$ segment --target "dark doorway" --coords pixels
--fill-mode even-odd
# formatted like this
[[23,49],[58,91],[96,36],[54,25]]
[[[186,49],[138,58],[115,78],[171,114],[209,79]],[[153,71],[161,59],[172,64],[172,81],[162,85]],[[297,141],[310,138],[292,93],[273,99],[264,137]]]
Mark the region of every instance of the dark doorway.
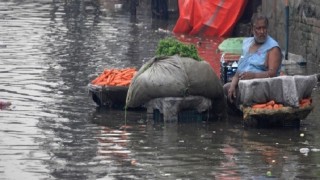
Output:
[[152,0],[151,6],[152,16],[154,18],[164,19],[168,19],[169,18],[168,9],[168,1],[166,0]]
[[233,31],[233,32],[232,36],[235,37],[247,36],[251,36],[251,32],[250,23],[252,15],[262,10],[259,8],[261,8],[262,0],[252,0],[254,1],[248,0],[247,4],[242,15],[238,21]]

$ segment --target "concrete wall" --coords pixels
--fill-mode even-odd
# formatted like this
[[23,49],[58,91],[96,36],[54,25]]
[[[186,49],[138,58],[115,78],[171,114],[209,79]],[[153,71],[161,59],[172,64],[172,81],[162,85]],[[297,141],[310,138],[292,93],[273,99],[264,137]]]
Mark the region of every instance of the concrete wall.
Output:
[[[320,0],[289,0],[289,51],[290,53],[302,55],[306,60],[311,62],[320,63],[319,57],[320,57]],[[284,0],[262,0],[261,11],[268,16],[270,21],[269,34],[278,40],[284,51],[285,47],[285,7]]]

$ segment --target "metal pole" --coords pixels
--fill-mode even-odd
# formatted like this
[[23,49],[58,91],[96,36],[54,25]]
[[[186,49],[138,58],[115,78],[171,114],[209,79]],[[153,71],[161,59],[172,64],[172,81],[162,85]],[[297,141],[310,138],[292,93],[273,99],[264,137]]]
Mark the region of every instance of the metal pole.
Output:
[[289,42],[289,4],[288,0],[285,0],[285,34],[286,32],[285,41],[285,59],[288,60],[288,56]]
[[136,16],[136,12],[137,0],[130,0],[130,11],[132,16]]

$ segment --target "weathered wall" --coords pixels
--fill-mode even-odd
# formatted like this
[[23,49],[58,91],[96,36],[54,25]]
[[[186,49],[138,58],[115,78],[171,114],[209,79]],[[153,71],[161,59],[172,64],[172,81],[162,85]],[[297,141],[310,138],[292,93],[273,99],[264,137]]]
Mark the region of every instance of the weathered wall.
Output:
[[[320,57],[320,0],[289,0],[289,52],[301,55],[308,61],[320,63],[319,57]],[[285,7],[284,0],[262,0],[261,10],[265,14],[270,18],[270,24],[269,33],[279,41],[281,47],[285,50]]]

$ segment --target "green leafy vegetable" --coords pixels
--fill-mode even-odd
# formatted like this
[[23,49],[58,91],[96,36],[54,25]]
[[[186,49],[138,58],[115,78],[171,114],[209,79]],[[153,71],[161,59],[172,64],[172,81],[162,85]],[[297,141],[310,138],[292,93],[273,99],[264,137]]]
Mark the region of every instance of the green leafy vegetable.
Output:
[[167,38],[159,41],[156,52],[157,57],[158,56],[169,56],[178,55],[182,57],[187,57],[192,58],[198,61],[202,61],[202,60],[199,56],[196,47],[192,44],[184,44],[181,42],[175,39],[171,38]]

